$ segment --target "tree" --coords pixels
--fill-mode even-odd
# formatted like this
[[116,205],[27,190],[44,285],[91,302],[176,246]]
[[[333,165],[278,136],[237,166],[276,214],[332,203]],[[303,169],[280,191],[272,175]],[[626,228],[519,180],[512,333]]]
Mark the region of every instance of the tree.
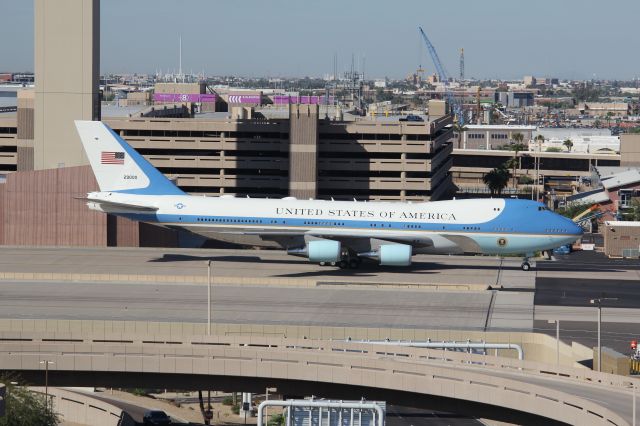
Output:
[[573,203],[568,203],[563,207],[556,210],[556,214],[557,213],[561,215],[572,219],[592,205],[587,203],[581,202],[575,202]]
[[563,141],[563,145],[567,148],[568,152],[570,152],[574,144],[573,143],[571,139],[565,139],[567,140]]
[[625,210],[621,218],[626,221],[640,221],[640,198],[632,198],[630,205],[630,208],[626,209]]
[[492,196],[498,194],[496,195],[500,196],[503,190],[507,185],[510,178],[511,178],[511,174],[507,167],[503,164],[498,167],[493,169],[483,176],[483,181],[490,191]]
[[[543,143],[544,145],[545,138],[541,133],[534,138],[535,142],[539,144],[540,148]],[[541,149],[540,150],[541,152]]]
[[607,128],[610,128],[610,124],[613,114],[610,110],[606,115],[607,124]]
[[458,137],[458,144],[457,148],[459,149],[462,148],[462,143],[463,134],[469,129],[463,124],[461,124],[457,122],[456,121],[453,125],[453,131],[457,133]]
[[524,150],[526,146],[522,143],[524,139],[524,135],[521,133],[516,133],[512,135],[512,139],[516,142],[512,146],[514,153],[514,157],[510,162],[513,171],[512,175],[513,179],[513,187],[516,188],[517,182],[517,169],[519,165],[518,155],[519,151]]
[[0,377],[0,381],[6,385],[5,416],[0,417],[0,426],[58,426],[59,420],[54,412],[48,408],[45,398],[42,395],[31,392],[25,387],[12,384],[20,381],[19,377],[14,375],[4,375]]
[[285,422],[285,419],[283,414],[275,414],[269,417],[268,423],[267,421],[268,426],[283,426]]

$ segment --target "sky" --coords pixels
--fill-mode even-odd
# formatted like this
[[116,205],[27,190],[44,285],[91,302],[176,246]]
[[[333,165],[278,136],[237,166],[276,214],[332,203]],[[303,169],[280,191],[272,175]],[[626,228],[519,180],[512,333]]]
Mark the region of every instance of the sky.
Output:
[[[356,65],[363,67],[367,78],[401,78],[413,72],[421,64],[430,74],[436,70],[416,30],[421,25],[430,38],[450,76],[459,74],[459,49],[464,47],[466,78],[520,79],[525,75],[571,79],[632,79],[640,76],[640,33],[638,29],[640,0],[482,0],[320,0],[101,0],[101,73],[148,73],[173,71],[178,69],[178,38],[182,37],[183,71],[213,75],[263,76],[271,77],[320,76],[332,73],[334,55],[338,56],[338,72],[348,71],[354,56]],[[0,0],[0,71],[33,71],[33,0]]]

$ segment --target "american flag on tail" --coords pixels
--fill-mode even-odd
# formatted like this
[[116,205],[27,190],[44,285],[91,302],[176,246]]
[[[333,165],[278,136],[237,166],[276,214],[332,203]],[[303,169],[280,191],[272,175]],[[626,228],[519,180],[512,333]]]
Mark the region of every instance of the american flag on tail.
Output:
[[101,154],[101,164],[109,164],[124,165],[125,152],[110,152],[102,151]]

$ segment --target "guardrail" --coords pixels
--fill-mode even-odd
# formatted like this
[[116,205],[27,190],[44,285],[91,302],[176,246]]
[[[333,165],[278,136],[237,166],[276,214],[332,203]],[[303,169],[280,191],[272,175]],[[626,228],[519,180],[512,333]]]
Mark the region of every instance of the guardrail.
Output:
[[559,379],[578,386],[586,393],[595,384],[631,396],[630,386],[638,384],[638,380],[582,369],[552,366],[535,362],[481,355],[414,348],[349,343],[261,337],[187,336],[168,340],[168,336],[137,335],[122,333],[117,335],[72,333],[2,332],[0,336],[0,365],[7,370],[37,370],[43,355],[56,362],[54,370],[191,374],[200,374],[270,378],[274,380],[301,380],[382,388],[390,390],[422,393],[478,402],[546,416],[572,424],[592,424],[598,421],[615,425],[629,424],[624,418],[606,407],[581,396],[555,390],[553,382],[547,387],[525,382],[528,376]]

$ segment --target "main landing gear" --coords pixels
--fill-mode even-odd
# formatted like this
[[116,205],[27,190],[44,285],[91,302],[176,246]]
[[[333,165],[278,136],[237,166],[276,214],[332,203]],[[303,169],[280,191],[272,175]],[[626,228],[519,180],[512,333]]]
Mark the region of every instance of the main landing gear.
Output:
[[529,258],[527,257],[525,257],[521,265],[521,269],[524,271],[529,271],[531,268],[531,266],[529,262]]
[[341,269],[356,269],[360,267],[362,260],[357,254],[350,252],[343,253],[340,261],[336,262],[320,262],[319,265],[322,266],[337,266]]

